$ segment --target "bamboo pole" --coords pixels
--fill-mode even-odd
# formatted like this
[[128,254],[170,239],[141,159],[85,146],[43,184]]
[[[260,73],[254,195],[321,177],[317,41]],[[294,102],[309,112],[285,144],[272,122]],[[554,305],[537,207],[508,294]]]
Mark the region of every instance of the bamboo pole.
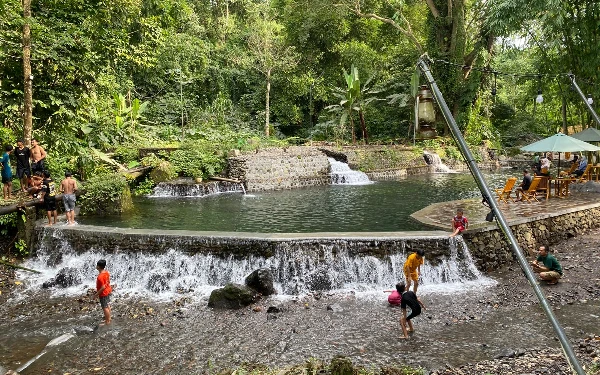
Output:
[[24,267],[13,264],[12,263],[1,260],[0,259],[0,264],[13,268],[15,268],[23,270],[30,272],[41,274],[41,272],[39,271]]

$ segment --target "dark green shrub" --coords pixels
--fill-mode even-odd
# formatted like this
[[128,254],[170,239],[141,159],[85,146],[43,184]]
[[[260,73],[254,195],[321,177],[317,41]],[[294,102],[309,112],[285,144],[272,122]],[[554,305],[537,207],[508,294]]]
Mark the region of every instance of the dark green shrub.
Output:
[[89,214],[102,215],[119,214],[132,208],[131,194],[128,183],[125,177],[119,173],[96,175],[88,181],[83,189],[84,193],[79,199],[82,215],[91,215]]
[[225,165],[225,150],[219,149],[217,144],[204,140],[189,141],[182,145],[181,149],[175,151],[170,154],[169,159],[178,173],[184,176],[193,177],[201,177],[206,178],[222,171]]

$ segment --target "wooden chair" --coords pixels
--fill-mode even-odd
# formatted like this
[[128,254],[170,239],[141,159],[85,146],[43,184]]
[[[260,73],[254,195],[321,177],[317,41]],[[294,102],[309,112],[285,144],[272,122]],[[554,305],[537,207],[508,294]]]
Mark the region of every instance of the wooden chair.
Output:
[[592,166],[592,164],[588,164],[582,175],[578,177],[575,177],[577,183],[578,182],[586,182],[591,180],[590,173]]
[[572,164],[569,170],[564,171],[560,171],[559,176],[568,176],[574,173],[575,171],[578,167],[578,163],[572,163]]
[[502,202],[508,203],[508,199],[509,199],[512,192],[517,179],[516,177],[510,177],[512,178],[508,178],[503,189],[494,189],[494,190],[497,195],[497,200],[500,201],[504,201]]
[[550,196],[550,178],[545,176],[538,176],[537,178],[541,179],[540,180],[539,184],[536,190],[536,194],[545,197],[546,200],[548,200]]
[[534,177],[530,186],[528,190],[527,191],[523,191],[522,196],[522,200],[526,201],[530,204],[532,200],[539,202],[539,201],[536,196],[538,192],[537,193],[538,187],[539,185],[542,180],[542,177]]

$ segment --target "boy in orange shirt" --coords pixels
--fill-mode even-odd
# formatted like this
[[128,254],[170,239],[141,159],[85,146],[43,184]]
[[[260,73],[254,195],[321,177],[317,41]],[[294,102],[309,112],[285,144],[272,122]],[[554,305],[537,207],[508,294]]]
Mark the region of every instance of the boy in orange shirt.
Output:
[[106,260],[102,260],[97,261],[97,266],[96,268],[99,272],[96,283],[97,292],[104,315],[104,324],[109,325],[111,321],[110,295],[112,291],[112,287],[110,285],[110,277],[109,272],[105,270],[106,264]]
[[403,268],[406,280],[406,292],[410,289],[411,284],[414,280],[414,292],[416,295],[419,283],[420,267],[424,262],[423,258],[424,254],[424,250],[420,249],[408,256]]

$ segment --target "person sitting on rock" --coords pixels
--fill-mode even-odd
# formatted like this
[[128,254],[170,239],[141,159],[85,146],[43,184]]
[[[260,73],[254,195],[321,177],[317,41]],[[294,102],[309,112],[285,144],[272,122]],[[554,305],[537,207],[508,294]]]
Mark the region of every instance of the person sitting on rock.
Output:
[[547,281],[548,284],[551,285],[557,284],[559,279],[561,278],[563,274],[561,265],[558,261],[553,255],[549,254],[549,245],[543,245],[539,247],[539,254],[535,261],[530,263],[534,272],[539,274],[540,279]]

